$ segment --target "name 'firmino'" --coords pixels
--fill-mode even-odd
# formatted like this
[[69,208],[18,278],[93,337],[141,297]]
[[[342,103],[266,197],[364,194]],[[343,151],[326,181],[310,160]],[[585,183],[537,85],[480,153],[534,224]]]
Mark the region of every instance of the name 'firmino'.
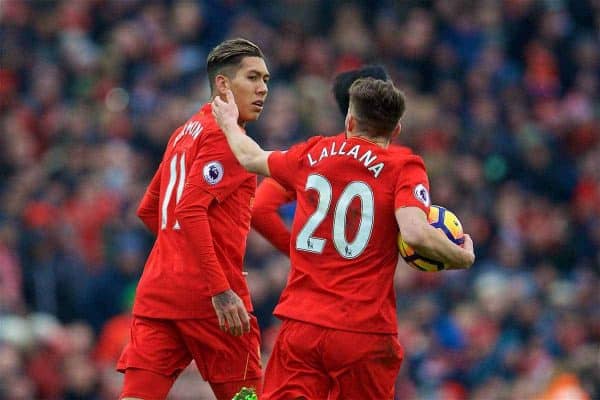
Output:
[[344,156],[351,157],[360,162],[377,178],[383,169],[385,164],[381,162],[374,164],[377,157],[371,150],[361,152],[361,145],[355,145],[347,151],[346,150],[347,142],[342,142],[337,149],[336,146],[336,142],[332,142],[330,148],[324,146],[321,151],[318,159],[312,157],[310,153],[307,154],[308,161],[311,167],[315,165],[325,158],[332,156]]

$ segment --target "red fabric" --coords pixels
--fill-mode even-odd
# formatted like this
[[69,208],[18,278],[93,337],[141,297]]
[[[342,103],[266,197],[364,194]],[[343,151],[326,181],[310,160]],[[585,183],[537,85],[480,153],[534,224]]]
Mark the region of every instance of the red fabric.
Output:
[[162,163],[159,167],[146,191],[138,208],[137,215],[151,232],[158,235],[159,223],[159,211],[160,189],[160,181],[162,173]]
[[[250,208],[256,188],[256,176],[245,171],[232,154],[225,137],[212,117],[210,103],[206,105],[183,126],[177,129],[170,138],[160,169],[160,192],[158,202],[154,201],[151,206],[142,205],[144,210],[158,207],[158,232],[155,244],[147,261],[136,294],[133,310],[134,315],[156,318],[207,318],[215,315],[210,297],[229,288],[236,292],[243,300],[248,310],[252,310],[248,287],[242,271],[247,235],[250,228],[251,213]],[[148,221],[155,220],[150,211]],[[150,187],[150,197],[156,192]]]
[[279,214],[279,208],[283,205],[295,200],[296,196],[295,192],[285,189],[273,179],[269,178],[265,178],[258,187],[252,212],[252,227],[280,251],[289,257],[290,249],[290,232]]
[[285,400],[294,398],[323,399],[393,399],[394,385],[401,366],[403,351],[395,335],[367,334],[323,328],[315,325],[292,320],[284,320],[276,345],[266,368],[262,400]]
[[125,374],[122,392],[118,399],[129,398],[138,398],[146,400],[164,400],[174,383],[176,376],[166,376],[152,371],[135,368],[129,368]]
[[236,382],[260,378],[262,374],[260,352],[259,330],[256,318],[251,314],[251,331],[241,337],[234,337],[220,330],[217,318],[173,320],[134,317],[131,330],[131,341],[124,350],[117,364],[117,370],[127,373],[129,369],[143,369],[168,377],[177,377],[193,359],[203,378],[210,383]]
[[[343,134],[333,137],[315,137],[284,152],[273,152],[269,158],[269,166],[272,177],[289,190],[296,190],[298,200],[291,236],[291,270],[287,285],[275,310],[275,315],[317,324],[322,326],[353,331],[395,334],[397,329],[393,277],[398,257],[397,244],[398,229],[395,219],[395,210],[400,207],[415,206],[428,213],[428,204],[422,204],[414,194],[419,184],[428,190],[428,180],[422,159],[401,148],[384,149],[366,140],[358,138],[346,139]],[[372,196],[374,206],[365,213],[366,206],[354,195],[349,204],[340,206],[340,197],[352,181],[354,188],[368,186],[359,193]],[[332,195],[329,206],[316,189],[304,190],[309,174],[317,175],[328,181],[323,190],[329,185]],[[299,234],[306,231],[308,218],[316,216],[317,204],[327,211],[310,236],[316,240],[308,240]],[[333,214],[342,212],[334,233]],[[319,240],[324,240],[324,248],[320,248]],[[367,244],[361,248],[358,243]]]
[[[254,229],[266,239],[276,248],[289,257],[290,251],[290,231],[282,219],[279,213],[280,207],[296,200],[296,193],[292,190],[287,190],[273,179],[266,177],[258,187],[252,212],[252,219],[251,224]],[[411,154],[411,150],[407,147],[395,145],[391,145],[390,148],[399,153]]]

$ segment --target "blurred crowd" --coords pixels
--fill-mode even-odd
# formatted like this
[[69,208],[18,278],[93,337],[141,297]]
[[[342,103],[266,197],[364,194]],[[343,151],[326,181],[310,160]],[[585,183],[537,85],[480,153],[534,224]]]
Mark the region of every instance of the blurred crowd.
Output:
[[[599,399],[600,391],[600,0],[432,0],[428,1],[206,0],[1,0],[0,13],[0,398],[9,400],[54,399],[104,400],[117,398],[121,378],[113,366],[128,336],[131,300],[153,239],[134,215],[136,207],[160,159],[169,134],[210,97],[204,66],[206,54],[223,38],[243,36],[261,45],[272,76],[269,96],[262,117],[248,132],[267,148],[282,148],[314,134],[335,134],[344,127],[330,91],[334,74],[369,63],[382,63],[408,98],[400,141],[424,157],[430,176],[432,201],[455,211],[476,243],[477,262],[468,272],[418,273],[400,261],[396,277],[400,339],[407,351],[397,386],[398,399],[464,400]],[[254,232],[250,234],[246,259],[249,283],[263,334],[263,353],[266,361],[279,324],[271,314],[287,276],[289,262]],[[170,400],[212,398],[190,366],[173,389]],[[294,213],[292,204],[281,211],[288,221]]]

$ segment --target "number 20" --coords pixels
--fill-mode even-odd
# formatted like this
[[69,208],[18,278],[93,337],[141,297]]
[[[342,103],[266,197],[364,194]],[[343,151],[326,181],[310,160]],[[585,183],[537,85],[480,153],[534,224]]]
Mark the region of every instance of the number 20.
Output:
[[[346,186],[338,200],[334,212],[332,237],[336,250],[343,258],[350,259],[358,257],[365,249],[369,241],[373,227],[374,215],[374,197],[372,189],[365,182],[353,181]],[[323,252],[326,239],[311,236],[325,218],[330,208],[332,197],[332,188],[330,183],[324,176],[314,174],[308,176],[305,189],[315,189],[319,194],[318,206],[298,234],[296,241],[296,249],[319,254]],[[361,204],[361,218],[358,231],[353,241],[347,242],[345,234],[347,209],[355,197],[359,197]]]

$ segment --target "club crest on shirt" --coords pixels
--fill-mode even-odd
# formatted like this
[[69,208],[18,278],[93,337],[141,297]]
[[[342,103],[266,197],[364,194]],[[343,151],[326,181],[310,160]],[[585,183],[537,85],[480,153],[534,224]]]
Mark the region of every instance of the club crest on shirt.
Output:
[[414,193],[415,198],[425,205],[427,207],[431,206],[430,205],[430,197],[428,191],[424,185],[422,184],[418,184],[415,188],[413,193]]
[[206,182],[211,185],[214,185],[218,183],[222,180],[224,174],[224,170],[222,164],[217,161],[211,161],[204,165],[203,170],[203,175]]

